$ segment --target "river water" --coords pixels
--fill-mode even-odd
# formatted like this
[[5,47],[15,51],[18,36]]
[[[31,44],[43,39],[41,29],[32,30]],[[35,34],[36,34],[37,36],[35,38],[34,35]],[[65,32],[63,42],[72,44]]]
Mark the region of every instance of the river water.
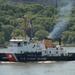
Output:
[[[32,62],[26,63],[12,63],[6,62],[8,63],[2,62],[0,64],[0,75],[75,75],[75,61],[70,61],[66,62],[68,61],[64,62],[65,61],[61,62],[50,62],[46,61],[48,62],[44,62],[30,63]],[[71,52],[75,52],[75,47],[65,47],[66,50]],[[0,49],[0,51],[4,51],[7,49]]]

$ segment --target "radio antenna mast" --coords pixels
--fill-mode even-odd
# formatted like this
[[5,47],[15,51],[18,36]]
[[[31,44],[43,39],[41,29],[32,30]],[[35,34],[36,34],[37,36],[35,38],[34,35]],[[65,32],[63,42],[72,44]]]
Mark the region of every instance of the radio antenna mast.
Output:
[[26,24],[27,18],[28,17],[24,16],[24,22],[23,33],[23,39],[26,40]]

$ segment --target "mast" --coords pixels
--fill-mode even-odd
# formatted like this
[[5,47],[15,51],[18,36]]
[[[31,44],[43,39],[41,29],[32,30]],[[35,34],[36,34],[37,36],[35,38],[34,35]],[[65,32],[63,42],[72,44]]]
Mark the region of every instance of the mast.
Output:
[[24,21],[23,34],[23,39],[26,40],[26,32],[27,22],[29,24],[30,28],[30,39],[31,41],[33,36],[32,29],[32,25],[31,20],[29,20],[27,16],[24,16]]
[[55,6],[57,9],[58,5],[58,0],[56,0],[56,4]]
[[32,29],[32,25],[31,20],[29,20],[30,32],[30,39],[31,41],[33,36]]
[[14,29],[13,33],[13,37],[15,40],[16,36],[16,33]]
[[27,18],[28,17],[24,16],[24,22],[23,33],[23,39],[26,40],[26,24]]

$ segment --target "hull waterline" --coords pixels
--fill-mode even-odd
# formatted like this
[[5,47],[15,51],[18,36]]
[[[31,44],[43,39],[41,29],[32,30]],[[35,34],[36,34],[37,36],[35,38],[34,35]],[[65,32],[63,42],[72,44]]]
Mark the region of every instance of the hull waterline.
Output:
[[41,53],[31,54],[27,53],[29,54],[26,53],[20,54],[13,53],[15,54],[9,53],[0,53],[0,61],[7,62],[7,61],[10,62],[32,62],[45,61],[74,61],[75,59],[75,53],[72,53],[71,56],[41,56]]

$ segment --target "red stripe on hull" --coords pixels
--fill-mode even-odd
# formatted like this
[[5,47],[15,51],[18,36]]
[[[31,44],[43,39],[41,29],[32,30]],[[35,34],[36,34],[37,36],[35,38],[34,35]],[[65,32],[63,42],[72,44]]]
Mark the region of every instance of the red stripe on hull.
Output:
[[11,53],[6,53],[6,56],[10,62],[11,61],[16,62],[16,60],[13,54]]

